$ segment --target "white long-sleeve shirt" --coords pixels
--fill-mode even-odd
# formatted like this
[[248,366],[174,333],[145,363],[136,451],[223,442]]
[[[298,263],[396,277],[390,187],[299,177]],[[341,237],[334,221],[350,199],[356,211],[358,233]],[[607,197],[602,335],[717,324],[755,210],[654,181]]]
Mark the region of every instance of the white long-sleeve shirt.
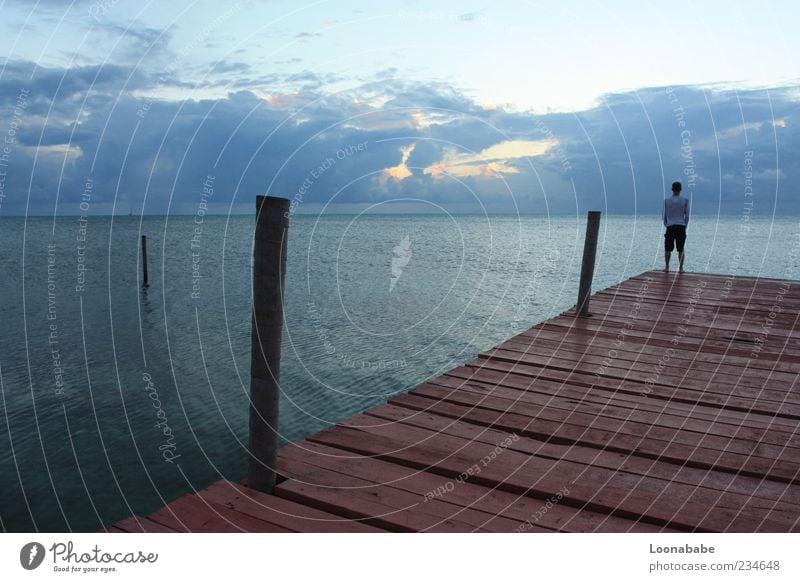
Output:
[[662,215],[664,226],[667,227],[674,225],[688,225],[689,219],[689,200],[680,195],[673,195],[664,200],[664,205]]

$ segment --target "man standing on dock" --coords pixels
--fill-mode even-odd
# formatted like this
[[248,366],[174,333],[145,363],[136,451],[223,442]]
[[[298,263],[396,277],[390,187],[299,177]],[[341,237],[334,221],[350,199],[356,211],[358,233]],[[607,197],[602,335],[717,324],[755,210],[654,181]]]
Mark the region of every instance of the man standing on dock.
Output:
[[679,273],[684,272],[684,245],[686,237],[686,230],[689,220],[689,200],[681,195],[682,185],[677,181],[672,184],[672,196],[664,200],[664,204],[662,213],[663,223],[666,228],[665,237],[665,272],[669,272],[669,266],[671,254],[673,247],[677,247],[679,262]]

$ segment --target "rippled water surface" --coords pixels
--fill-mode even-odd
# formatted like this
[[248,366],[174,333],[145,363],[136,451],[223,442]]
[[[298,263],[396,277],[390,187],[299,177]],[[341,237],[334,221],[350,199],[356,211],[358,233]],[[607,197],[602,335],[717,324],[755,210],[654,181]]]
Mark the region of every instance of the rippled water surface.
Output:
[[[192,217],[88,218],[84,249],[77,217],[49,218],[0,218],[0,375],[2,390],[0,422],[0,517],[5,530],[92,530],[131,513],[143,514],[184,493],[221,478],[241,479],[245,474],[249,377],[252,217],[206,217],[199,228]],[[585,219],[568,217],[341,215],[324,217],[294,216],[290,231],[282,373],[281,433],[286,441],[303,437],[473,358],[476,353],[574,305]],[[697,271],[797,278],[800,266],[788,263],[798,234],[798,218],[754,218],[744,230],[738,217],[694,217],[687,242],[687,269]],[[594,286],[597,290],[662,264],[662,229],[657,216],[604,216]],[[150,287],[143,293],[137,264],[140,232],[148,236]]]

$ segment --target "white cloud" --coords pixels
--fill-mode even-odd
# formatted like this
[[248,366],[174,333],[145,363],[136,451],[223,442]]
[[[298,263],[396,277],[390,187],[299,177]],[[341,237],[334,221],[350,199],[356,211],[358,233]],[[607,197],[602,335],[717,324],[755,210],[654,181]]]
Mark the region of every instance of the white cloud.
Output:
[[518,158],[533,157],[544,155],[553,147],[557,145],[557,141],[552,139],[543,140],[508,140],[492,145],[476,154],[460,152],[454,149],[448,149],[441,160],[425,168],[424,173],[437,177],[446,175],[461,176],[482,176],[489,177],[504,174],[516,174],[520,171],[510,162]]

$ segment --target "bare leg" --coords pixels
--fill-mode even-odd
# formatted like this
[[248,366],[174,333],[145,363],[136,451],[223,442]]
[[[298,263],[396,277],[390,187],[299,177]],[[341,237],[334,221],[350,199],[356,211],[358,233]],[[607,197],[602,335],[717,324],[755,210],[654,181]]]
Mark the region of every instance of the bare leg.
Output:
[[684,252],[680,252],[678,253],[679,261],[679,273],[683,273],[684,271],[684,266],[683,268],[685,254]]
[[671,252],[665,252],[665,265],[664,272],[669,272],[669,266],[671,254]]

